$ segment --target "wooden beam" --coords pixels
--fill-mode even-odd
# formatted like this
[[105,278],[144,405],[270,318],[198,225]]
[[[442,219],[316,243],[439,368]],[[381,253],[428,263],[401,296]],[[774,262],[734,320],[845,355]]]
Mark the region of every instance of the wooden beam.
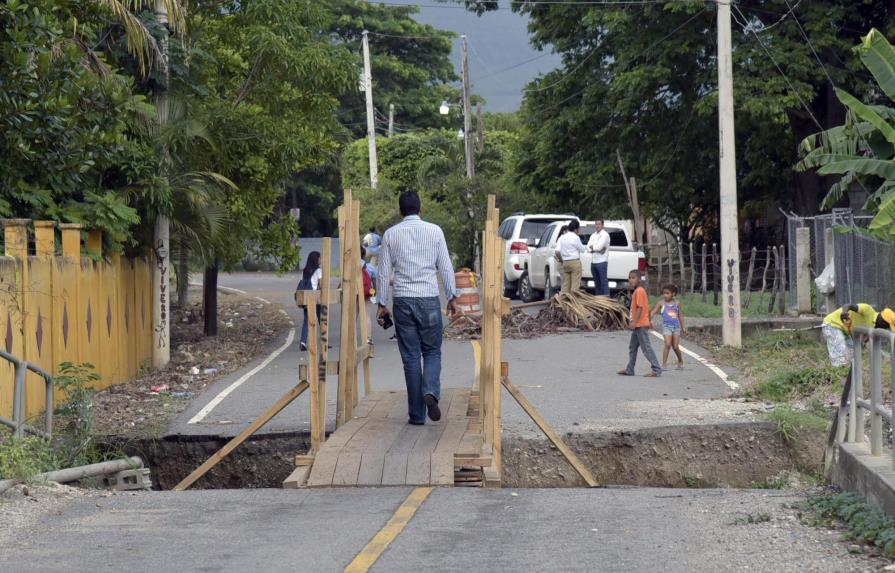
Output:
[[315,455],[295,455],[295,466],[312,466],[316,457]]
[[283,488],[288,489],[298,489],[305,486],[311,470],[310,466],[301,466],[295,468],[291,474],[283,481]]
[[[325,298],[324,293],[320,291],[300,290],[296,290],[294,297],[297,306],[305,306],[310,304],[311,297],[317,304],[322,305]],[[329,291],[330,304],[337,304],[340,302],[341,290],[337,288],[331,288]]]
[[319,412],[319,418],[322,422],[319,432],[319,439],[322,445],[326,438],[327,400],[327,384],[326,380],[328,364],[329,320],[330,298],[333,290],[331,286],[332,246],[332,239],[327,237],[323,239],[322,260],[323,269],[321,290],[322,298],[320,326],[320,344],[318,350],[318,401],[316,405]]
[[315,375],[318,371],[318,348],[319,340],[317,310],[317,301],[312,297],[307,307],[308,338],[307,343],[308,371],[315,373],[312,380],[308,380],[306,376],[299,381],[308,381],[310,385],[310,397],[309,401],[312,449],[315,453],[320,451],[325,433],[325,418],[321,418],[319,406],[319,378]]
[[230,454],[246,440],[310,387],[308,382],[301,382],[285,394],[272,406],[237,436],[232,439],[216,453],[174,487],[174,491],[182,491],[186,490],[218,463]]
[[510,380],[507,376],[502,379],[503,385],[520,406],[536,424],[576,471],[582,477],[589,487],[599,487],[599,485],[589,470],[566,444],[561,439],[547,423],[540,414],[528,400]]

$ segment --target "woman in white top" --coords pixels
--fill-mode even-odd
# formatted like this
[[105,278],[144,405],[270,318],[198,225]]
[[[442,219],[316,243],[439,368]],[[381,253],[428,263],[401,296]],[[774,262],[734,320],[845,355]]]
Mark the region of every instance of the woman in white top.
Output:
[[[305,267],[302,272],[302,278],[296,290],[319,290],[322,276],[322,269],[320,266],[320,252],[314,251],[309,254]],[[308,328],[308,320],[307,307],[303,308],[304,316],[304,321],[301,333],[300,343],[302,352],[307,350]],[[321,307],[317,304],[317,317],[319,325]]]

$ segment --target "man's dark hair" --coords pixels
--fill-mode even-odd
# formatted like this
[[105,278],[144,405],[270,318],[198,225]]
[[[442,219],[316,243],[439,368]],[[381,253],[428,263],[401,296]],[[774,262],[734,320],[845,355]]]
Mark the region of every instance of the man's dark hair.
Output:
[[376,233],[377,231],[377,227],[375,226],[371,226],[369,230],[370,233]]
[[595,219],[595,223],[599,223],[604,224],[604,219],[601,217],[596,217]]
[[399,206],[400,212],[403,217],[414,215],[419,215],[421,208],[421,202],[419,196],[416,192],[409,191],[401,194],[399,198]]
[[572,220],[568,225],[568,230],[571,232],[577,232],[580,227],[580,223],[576,220]]

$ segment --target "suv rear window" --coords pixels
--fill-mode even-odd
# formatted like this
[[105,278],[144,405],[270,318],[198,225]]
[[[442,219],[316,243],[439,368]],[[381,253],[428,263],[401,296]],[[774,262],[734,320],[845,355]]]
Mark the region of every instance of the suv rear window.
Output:
[[523,221],[520,232],[520,238],[526,241],[540,237],[548,225],[560,219],[548,218],[550,219],[527,219]]
[[629,246],[626,234],[623,230],[619,229],[610,229],[608,230],[610,237],[610,247],[627,247]]

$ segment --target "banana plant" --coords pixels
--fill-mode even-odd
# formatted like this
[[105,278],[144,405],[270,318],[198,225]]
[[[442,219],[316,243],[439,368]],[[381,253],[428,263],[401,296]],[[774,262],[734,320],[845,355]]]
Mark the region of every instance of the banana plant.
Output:
[[[839,201],[850,186],[856,182],[865,185],[872,183],[877,187],[870,195],[866,208],[875,211],[875,216],[869,227],[870,231],[895,237],[895,135],[895,109],[884,105],[867,105],[846,91],[836,88],[836,96],[848,111],[844,125],[835,127],[810,136],[801,142],[800,148],[803,158],[796,166],[797,170],[817,169],[820,175],[841,175],[840,180],[832,186],[821,206],[826,209]],[[872,28],[856,49],[863,64],[873,76],[882,92],[891,102],[895,102],[895,49],[878,30]]]

